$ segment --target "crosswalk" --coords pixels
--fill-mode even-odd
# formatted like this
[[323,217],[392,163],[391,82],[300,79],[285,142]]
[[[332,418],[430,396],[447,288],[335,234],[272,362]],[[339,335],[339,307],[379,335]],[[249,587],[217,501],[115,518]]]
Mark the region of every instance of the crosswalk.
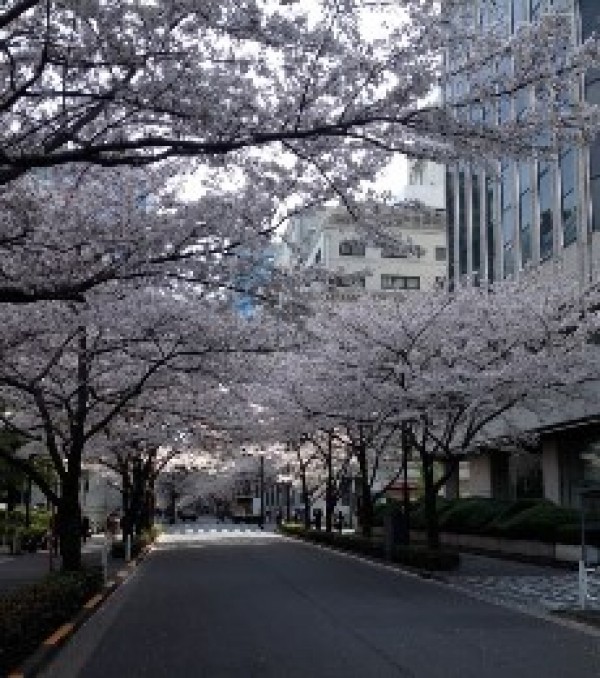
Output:
[[192,525],[166,525],[158,539],[158,545],[171,545],[193,543],[243,542],[269,540],[276,539],[280,537],[271,527],[261,528],[255,525],[208,524]]

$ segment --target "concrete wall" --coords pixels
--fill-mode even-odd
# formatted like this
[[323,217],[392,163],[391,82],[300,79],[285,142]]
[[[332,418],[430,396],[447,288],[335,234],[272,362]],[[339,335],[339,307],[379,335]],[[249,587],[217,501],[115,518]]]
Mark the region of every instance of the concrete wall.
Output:
[[469,460],[469,486],[468,488],[470,496],[492,497],[491,468],[491,460],[489,455],[481,455]]

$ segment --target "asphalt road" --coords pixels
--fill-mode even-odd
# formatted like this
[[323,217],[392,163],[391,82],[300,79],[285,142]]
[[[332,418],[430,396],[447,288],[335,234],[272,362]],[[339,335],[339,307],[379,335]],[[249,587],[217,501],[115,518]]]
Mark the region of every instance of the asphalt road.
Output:
[[154,552],[60,653],[53,664],[42,674],[42,678],[260,678],[385,678],[389,677],[444,678],[598,678],[600,674],[600,638],[470,598],[441,585],[389,571],[307,545],[291,542],[272,535],[203,532],[180,537]]

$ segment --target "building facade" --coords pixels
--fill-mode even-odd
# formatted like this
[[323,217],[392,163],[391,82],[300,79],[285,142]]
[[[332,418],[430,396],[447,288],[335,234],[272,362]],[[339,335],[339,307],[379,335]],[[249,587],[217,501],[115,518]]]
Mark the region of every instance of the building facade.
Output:
[[[466,279],[498,280],[519,274],[528,268],[559,261],[564,269],[577,274],[584,280],[597,279],[600,262],[600,140],[586,148],[564,147],[556,159],[514,161],[509,159],[501,163],[495,176],[467,163],[458,163],[448,166],[446,172],[446,205],[449,255],[448,266],[449,279],[455,282]],[[600,27],[600,4],[595,0],[473,0],[473,23],[483,29],[489,21],[499,22],[508,37],[524,22],[536,21],[545,13],[561,13],[571,22],[573,43],[579,43]],[[517,121],[535,99],[534,85],[511,96],[500,96],[496,105],[471,106],[467,113],[473,122],[497,122]],[[600,71],[591,70],[572,93],[574,99],[600,105]],[[469,94],[469,77],[460,72],[447,78],[443,94],[445,102],[450,103]],[[454,73],[452,55],[446,55],[447,73]],[[511,69],[510,63],[498,62],[495,67]]]
[[[488,172],[465,161],[446,166],[446,202],[448,249],[448,278],[452,284],[479,280],[496,281],[521,275],[531,268],[543,267],[550,275],[575,274],[583,283],[598,279],[600,271],[600,137],[586,147],[563,147],[555,159],[525,160],[505,160],[499,163],[496,173]],[[567,506],[579,507],[582,488],[600,485],[600,409],[593,393],[586,404],[581,403],[571,408],[558,406],[549,418],[535,426],[541,437],[539,454],[516,456],[498,451],[470,460],[470,492],[475,495],[514,498],[525,496],[542,496]],[[472,0],[471,22],[475,30],[483,29],[493,21],[508,37],[524,22],[538,21],[544,13],[561,13],[571,25],[574,45],[580,43],[600,27],[600,2],[596,0]],[[495,105],[461,107],[460,115],[469,115],[471,121],[495,124],[517,120],[536,99],[533,85],[512,95],[500,95]],[[455,59],[460,60],[460,49],[455,57],[446,53],[447,78],[442,95],[449,104],[469,95],[469,76],[455,67]],[[572,99],[600,105],[600,70],[591,68],[569,95]],[[511,69],[510,62],[500,62],[493,67]]]
[[445,279],[447,253],[446,246],[444,209],[407,205],[399,205],[392,208],[385,208],[385,224],[373,234],[356,226],[346,211],[339,208],[322,208],[309,214],[292,218],[283,237],[278,263],[284,267],[299,266],[317,266],[328,273],[327,284],[342,299],[345,293],[349,298],[363,292],[378,294],[398,293],[413,294],[433,289]]

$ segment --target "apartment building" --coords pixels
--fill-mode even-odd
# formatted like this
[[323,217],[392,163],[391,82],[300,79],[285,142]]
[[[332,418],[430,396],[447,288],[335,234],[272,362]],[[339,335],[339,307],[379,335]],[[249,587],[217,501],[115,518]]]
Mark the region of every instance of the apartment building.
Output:
[[328,272],[327,282],[330,290],[340,298],[350,298],[365,292],[377,295],[390,293],[417,294],[433,289],[445,280],[447,254],[444,211],[440,208],[401,204],[393,207],[382,208],[382,226],[373,232],[358,227],[347,211],[336,207],[326,207],[290,219],[278,257],[278,264],[283,267],[300,266],[317,266]]

